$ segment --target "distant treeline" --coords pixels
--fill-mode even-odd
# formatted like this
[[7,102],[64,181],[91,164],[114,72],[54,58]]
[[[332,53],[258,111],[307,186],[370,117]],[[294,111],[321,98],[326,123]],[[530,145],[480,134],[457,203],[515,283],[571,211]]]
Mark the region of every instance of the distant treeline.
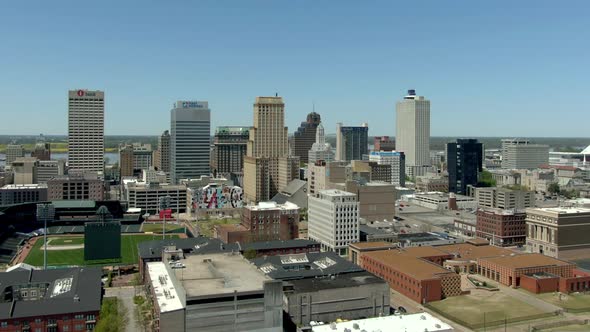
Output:
[[[554,151],[577,152],[590,145],[590,138],[572,138],[532,137],[528,139],[533,143],[549,145]],[[145,144],[151,144],[153,148],[157,147],[158,136],[137,136],[115,135],[107,135],[105,138],[105,149],[109,152],[117,151],[118,146],[121,144],[138,142]],[[486,149],[499,149],[501,146],[501,139],[515,137],[431,137],[431,150],[444,150],[446,143],[455,141],[458,138],[475,138],[484,144]],[[0,135],[0,152],[4,152],[7,144],[14,142],[18,144],[23,144],[26,151],[30,152],[39,138],[39,136],[31,135]],[[46,141],[51,143],[52,150],[56,152],[67,152],[67,135],[48,135],[44,137]],[[327,134],[326,141],[336,148],[336,138],[334,134]],[[369,144],[373,144],[373,137],[369,137]],[[394,135],[389,137],[395,139]],[[519,138],[527,138],[525,137],[516,137]]]

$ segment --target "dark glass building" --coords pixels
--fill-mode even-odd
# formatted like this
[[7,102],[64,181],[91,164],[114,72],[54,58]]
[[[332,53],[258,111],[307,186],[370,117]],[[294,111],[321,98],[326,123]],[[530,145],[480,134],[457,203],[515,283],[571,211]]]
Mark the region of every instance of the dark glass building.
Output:
[[449,179],[449,192],[466,195],[468,185],[476,185],[478,181],[478,174],[482,171],[483,149],[483,145],[475,139],[458,139],[456,143],[447,143],[447,156]]
[[292,155],[299,157],[301,162],[308,163],[308,153],[316,139],[316,131],[318,126],[321,121],[321,118],[319,114],[315,112],[312,112],[307,115],[306,121],[302,123],[294,134],[291,145]]

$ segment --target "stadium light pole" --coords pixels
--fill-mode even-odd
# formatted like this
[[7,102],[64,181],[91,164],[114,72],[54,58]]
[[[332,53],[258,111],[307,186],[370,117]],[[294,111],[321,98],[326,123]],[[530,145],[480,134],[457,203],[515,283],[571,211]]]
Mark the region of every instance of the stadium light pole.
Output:
[[[170,204],[170,200],[171,198],[168,194],[167,196],[161,197],[159,199],[159,203],[160,211],[164,210],[168,208]],[[163,217],[164,215],[163,224],[163,239],[165,239],[166,231],[166,214],[164,211]]]
[[47,270],[47,234],[48,230],[47,229],[47,221],[54,218],[55,213],[55,209],[53,204],[49,203],[41,203],[37,205],[37,220],[44,220],[44,270]]

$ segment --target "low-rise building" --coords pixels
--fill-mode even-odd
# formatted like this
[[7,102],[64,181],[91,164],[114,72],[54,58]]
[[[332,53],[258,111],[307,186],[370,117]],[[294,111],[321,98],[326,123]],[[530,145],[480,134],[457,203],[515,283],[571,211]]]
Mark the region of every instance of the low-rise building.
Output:
[[338,319],[356,319],[362,317],[368,317],[389,315],[389,288],[386,282],[333,252],[320,252],[261,257],[251,260],[257,267],[268,276],[276,280],[282,280],[284,285],[283,307],[293,323],[298,326],[309,326],[311,321],[324,321],[329,322]]
[[75,174],[55,177],[47,181],[48,193],[48,200],[92,200],[99,201],[104,199],[104,182],[95,174],[88,173],[86,174]]
[[156,324],[160,331],[173,332],[196,331],[206,332],[239,330],[250,331],[283,332],[282,311],[283,313],[283,282],[270,279],[240,255],[236,253],[212,253],[186,256],[171,256],[171,260],[147,263],[147,279],[148,293],[153,300]]
[[37,173],[39,161],[33,157],[20,157],[12,162],[13,180],[14,184],[36,184],[38,179],[37,178]]
[[488,208],[484,209],[478,209],[477,213],[477,230],[476,237],[487,239],[491,244],[501,246],[520,246],[526,244],[526,213],[522,210],[510,210]]
[[185,185],[179,185],[152,183],[147,183],[132,181],[127,181],[124,185],[125,191],[124,196],[129,208],[141,208],[143,213],[157,214],[160,210],[160,198],[166,197],[170,197],[168,208],[173,210],[176,213],[182,213],[186,211],[188,202],[187,197],[187,189]]
[[392,184],[384,182],[347,181],[345,191],[351,193],[355,194],[359,203],[359,216],[367,221],[386,220],[392,220],[395,215],[395,204],[394,204],[396,197],[395,190],[395,186]]
[[362,331],[393,331],[416,332],[453,332],[455,328],[426,312],[421,313],[411,314],[400,316],[394,316],[376,317],[338,322],[331,324],[318,325],[312,328],[312,332],[347,332],[359,330]]
[[[411,200],[414,204],[434,210],[443,211],[449,209],[450,201],[450,196],[448,193],[436,192],[431,192],[427,193],[418,193],[413,196]],[[455,195],[455,200],[456,204],[459,209],[474,209],[478,206],[474,198],[462,195]]]
[[390,250],[398,248],[397,245],[389,242],[379,241],[373,242],[363,242],[353,243],[349,244],[348,260],[357,265],[360,265],[359,258],[365,253],[373,251],[386,250]]
[[241,223],[238,225],[219,225],[215,227],[215,237],[220,239],[226,243],[238,242],[243,243],[278,240],[289,240],[298,238],[299,207],[297,205],[287,202],[283,204],[279,204],[272,202],[261,202],[256,205],[249,205],[242,208]]
[[590,258],[590,237],[588,237],[590,230],[590,209],[586,208],[563,208],[531,208],[526,210],[526,248],[528,252],[539,253],[556,258],[570,260],[583,259]]
[[47,201],[48,196],[47,193],[47,185],[43,184],[30,184],[28,185],[7,185],[0,188],[0,205],[8,205],[26,203],[38,202],[43,201]]
[[425,175],[423,176],[417,176],[415,183],[416,192],[445,192],[445,193],[449,191],[448,181],[448,177],[442,176]]
[[507,188],[495,187],[475,187],[475,197],[478,207],[506,209],[523,209],[535,206],[535,194],[533,191],[515,190]]
[[476,219],[466,218],[455,218],[453,222],[453,229],[454,227],[455,234],[464,236],[465,237],[475,237],[476,235]]
[[93,331],[99,318],[102,300],[101,270],[86,267],[84,268],[75,268],[48,270],[29,270],[17,269],[13,271],[0,273],[0,281],[3,291],[3,298],[0,302],[0,330],[13,332],[20,331]]

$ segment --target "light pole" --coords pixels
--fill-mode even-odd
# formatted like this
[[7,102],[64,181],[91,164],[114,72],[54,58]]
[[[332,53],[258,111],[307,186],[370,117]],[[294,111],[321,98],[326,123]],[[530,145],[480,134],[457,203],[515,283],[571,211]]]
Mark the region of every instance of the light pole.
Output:
[[[167,196],[161,197],[159,199],[159,203],[160,211],[165,210],[169,207],[171,198],[168,194]],[[166,229],[166,212],[164,212],[163,217],[164,215],[163,224],[163,239],[165,239]]]
[[44,270],[48,269],[47,268],[47,231],[48,233],[47,226],[47,220],[53,220],[55,215],[55,208],[53,204],[49,203],[38,203],[37,206],[37,220],[44,220]]

